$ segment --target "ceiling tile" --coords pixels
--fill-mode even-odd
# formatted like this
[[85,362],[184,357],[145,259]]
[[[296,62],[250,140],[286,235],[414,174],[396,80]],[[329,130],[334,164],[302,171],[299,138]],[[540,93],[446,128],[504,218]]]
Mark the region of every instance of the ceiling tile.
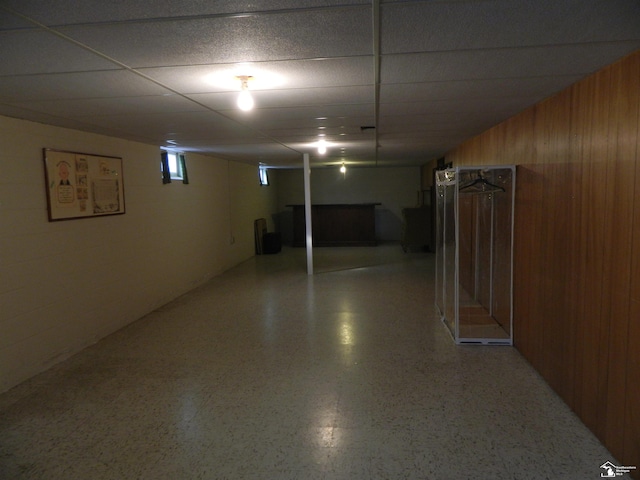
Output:
[[20,102],[13,105],[35,111],[40,111],[63,117],[76,117],[139,114],[140,110],[148,114],[167,112],[171,113],[189,111],[204,111],[204,108],[189,100],[176,95],[165,95],[161,96],[128,97],[95,99],[61,100]]
[[47,25],[65,25],[127,21],[131,19],[150,19],[225,15],[243,13],[251,13],[256,14],[281,10],[298,10],[337,7],[345,11],[348,7],[370,5],[370,0],[250,0],[204,0],[138,1],[120,2],[117,9],[112,2],[96,1],[58,0],[51,2],[43,2],[39,0],[3,0],[4,5],[31,17]]
[[236,75],[247,74],[254,76],[250,88],[255,91],[326,87],[373,85],[374,68],[373,57],[360,56],[344,58],[332,58],[312,60],[268,62],[240,65],[207,65],[176,67],[137,69],[137,71],[174,90],[184,94],[210,93],[240,90],[240,81],[236,79]]
[[584,45],[574,45],[471,51],[467,50],[447,52],[425,53],[413,53],[383,56],[381,63],[381,83],[407,83],[431,81],[450,81],[501,78],[514,78],[542,76],[588,74],[607,64],[616,60],[640,47],[640,41],[604,44]]
[[86,50],[47,32],[27,30],[15,32],[11,34],[0,34],[0,51],[2,51],[2,60],[0,64],[0,75],[20,75],[79,71],[104,70],[120,68],[114,64]]
[[47,113],[34,111],[19,107],[0,103],[0,115],[15,118],[22,119],[34,122],[85,131],[97,133],[101,133],[105,135],[120,136],[121,131],[93,125],[88,125],[84,122],[80,120],[54,116]]
[[251,160],[248,162],[256,165],[260,162],[264,162],[274,165],[289,166],[298,166],[302,159],[302,152],[289,147],[274,143],[253,143],[221,144],[213,145],[209,142],[204,142],[200,148],[196,141],[187,151],[198,151],[223,158],[240,159]]
[[76,119],[95,125],[125,131],[138,132],[140,136],[155,140],[161,139],[162,141],[180,134],[185,137],[190,136],[206,135],[213,141],[220,138],[256,136],[257,132],[250,128],[228,120],[213,112],[170,112],[154,114],[142,113],[135,115],[130,114],[124,115],[113,115],[77,116]]
[[418,102],[425,101],[471,100],[477,98],[490,98],[497,99],[516,96],[547,97],[552,93],[557,92],[578,81],[583,75],[557,75],[559,76],[507,78],[431,82],[411,83],[383,84],[380,88],[380,101],[382,105],[388,103],[414,101]]
[[528,97],[522,97],[513,97],[501,98],[499,102],[494,98],[477,98],[469,99],[461,98],[453,100],[436,100],[424,102],[401,102],[390,104],[380,104],[380,116],[395,116],[437,114],[457,114],[491,110],[495,113],[510,113],[524,110],[544,98],[538,96]]
[[334,118],[347,120],[353,117],[373,117],[374,113],[374,103],[369,104],[347,105],[325,105],[283,108],[256,109],[250,112],[243,112],[235,108],[224,113],[229,117],[250,125],[258,124],[275,126],[280,125],[306,126],[307,125],[324,125],[324,121],[317,120],[321,118]]
[[[320,88],[297,88],[254,91],[253,95],[257,108],[283,108],[300,106],[323,105],[353,105],[374,102],[374,86],[343,86],[342,87]],[[189,97],[216,110],[226,110],[230,108],[235,108],[237,97],[237,92],[225,92],[221,93],[189,94]]]
[[564,44],[622,41],[640,38],[640,3],[636,0],[614,0],[597,2],[580,0],[540,0],[533,2],[518,2],[511,0],[486,1],[410,2],[396,3],[383,6],[381,33],[382,54],[425,51],[423,52],[541,46]]
[[16,102],[42,100],[60,100],[157,95],[167,94],[169,91],[129,71],[123,70],[108,70],[103,71],[29,75],[0,76],[0,101],[12,101]]
[[[291,11],[258,16],[246,15],[220,18],[216,17],[196,19],[113,23],[85,26],[59,27],[62,33],[133,68],[162,66],[172,66],[319,58],[337,56],[344,57],[371,54],[372,41],[370,9],[366,7],[350,9],[348,16],[340,9]],[[157,52],[162,52],[160,64]]]
[[[4,10],[0,16],[0,32],[8,30],[12,30],[30,28],[33,26],[30,22],[18,16],[14,15],[9,12],[4,12]],[[2,9],[1,5],[0,9]]]

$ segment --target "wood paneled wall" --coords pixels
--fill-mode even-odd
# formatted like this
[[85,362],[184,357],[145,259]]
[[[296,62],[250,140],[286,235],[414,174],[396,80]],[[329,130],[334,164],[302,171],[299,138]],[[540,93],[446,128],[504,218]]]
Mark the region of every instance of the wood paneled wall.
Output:
[[514,331],[516,347],[622,464],[640,466],[640,95],[640,52],[636,52],[469,141],[446,156],[455,166],[517,164],[514,301]]

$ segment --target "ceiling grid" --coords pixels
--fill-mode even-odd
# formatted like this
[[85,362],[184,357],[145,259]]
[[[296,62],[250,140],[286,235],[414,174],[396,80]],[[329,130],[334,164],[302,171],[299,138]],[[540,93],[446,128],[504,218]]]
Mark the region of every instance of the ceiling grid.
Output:
[[[136,2],[5,0],[0,1],[0,115],[82,130],[249,163],[280,167],[300,167],[303,153],[311,153],[311,165],[418,166],[605,66],[640,48],[640,3],[635,0],[541,0],[537,2],[514,2],[510,0],[266,0],[176,1],[143,0]],[[254,76],[249,86],[255,100],[255,110],[243,113],[234,105],[241,84],[234,80],[240,70]],[[318,155],[313,147],[322,133],[329,144],[327,155]]]

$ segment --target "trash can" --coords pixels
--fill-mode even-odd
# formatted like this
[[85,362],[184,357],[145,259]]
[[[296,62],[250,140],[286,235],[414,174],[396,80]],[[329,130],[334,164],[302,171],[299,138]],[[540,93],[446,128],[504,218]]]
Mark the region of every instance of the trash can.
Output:
[[263,245],[262,254],[273,254],[281,252],[281,237],[280,233],[276,232],[271,232],[263,234]]

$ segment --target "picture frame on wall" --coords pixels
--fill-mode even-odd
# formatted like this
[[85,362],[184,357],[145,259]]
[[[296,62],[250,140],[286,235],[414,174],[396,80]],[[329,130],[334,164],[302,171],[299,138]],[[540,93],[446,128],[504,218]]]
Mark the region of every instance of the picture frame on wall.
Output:
[[123,164],[122,158],[65,151],[43,148],[43,155],[45,170],[48,215],[49,221],[54,221],[124,214],[125,210]]

